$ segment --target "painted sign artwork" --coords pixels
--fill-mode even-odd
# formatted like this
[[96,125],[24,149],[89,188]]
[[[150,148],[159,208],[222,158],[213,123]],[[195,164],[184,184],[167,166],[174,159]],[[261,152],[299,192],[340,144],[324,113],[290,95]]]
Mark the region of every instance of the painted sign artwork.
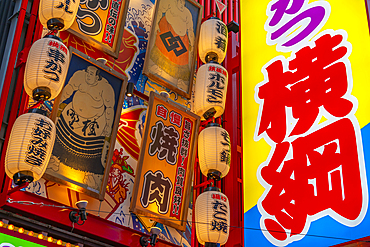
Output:
[[103,51],[116,58],[118,57],[124,26],[124,21],[126,17],[129,0],[81,0],[77,14],[76,20],[68,30],[75,35]]
[[73,53],[64,88],[59,98],[53,113],[56,118],[56,139],[49,164],[45,176],[51,180],[70,184],[75,188],[101,200],[104,197],[105,187],[113,153],[113,145],[117,131],[121,107],[123,103],[123,96],[126,88],[127,78],[117,73],[108,72],[107,68],[103,67],[96,62],[89,61],[86,55],[72,48]]
[[196,57],[196,49],[198,41],[200,27],[202,6],[198,3],[192,0],[181,0],[177,1],[169,0],[157,0],[155,8],[151,33],[149,40],[148,48],[144,66],[143,73],[151,79],[185,97],[190,98],[192,88]]
[[[363,223],[368,210],[368,190],[364,150],[363,134],[358,115],[362,106],[354,93],[355,88],[359,83],[353,73],[351,59],[354,46],[351,42],[353,31],[342,28],[338,24],[336,29],[325,28],[338,8],[336,1],[318,1],[312,2],[301,0],[286,1],[282,0],[264,1],[266,18],[263,26],[265,37],[264,45],[274,48],[276,52],[264,55],[265,62],[260,61],[263,80],[254,81],[254,100],[258,105],[258,110],[255,114],[255,128],[248,138],[253,138],[253,143],[264,142],[268,144],[269,150],[256,169],[256,179],[263,188],[255,204],[259,215],[258,223],[245,220],[245,226],[258,226],[263,237],[256,240],[261,245],[266,242],[267,246],[329,246],[323,241],[317,245],[312,243],[312,234],[334,239],[340,235],[331,231],[317,230],[319,225],[324,226],[327,221],[347,229],[354,229]],[[245,217],[257,213],[253,208],[247,212]],[[364,10],[365,2],[355,7]],[[251,232],[246,231],[246,242],[250,237]],[[338,238],[330,243],[341,243]],[[341,238],[342,243],[347,239]],[[252,140],[247,143],[252,145]]]
[[133,197],[131,203],[130,210],[137,214],[142,215],[152,216],[154,220],[181,230],[185,230],[188,205],[192,173],[192,167],[195,157],[194,144],[197,138],[199,123],[199,116],[177,106],[151,91],[146,120],[146,125],[138,162],[138,168],[133,191]]

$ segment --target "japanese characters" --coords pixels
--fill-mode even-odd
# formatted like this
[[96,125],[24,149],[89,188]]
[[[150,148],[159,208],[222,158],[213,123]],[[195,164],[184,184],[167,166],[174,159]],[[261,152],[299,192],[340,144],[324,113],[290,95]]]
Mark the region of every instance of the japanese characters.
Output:
[[36,118],[35,121],[31,139],[28,146],[28,150],[25,157],[25,163],[34,166],[42,166],[46,158],[49,154],[46,152],[50,150],[52,142],[55,141],[51,137],[52,132],[55,127],[49,123],[42,118]]
[[[180,149],[180,154],[178,160],[177,166],[177,170],[175,182],[175,189],[173,193],[173,197],[171,205],[172,209],[170,216],[173,216],[180,220],[180,215],[182,203],[184,198],[183,197],[185,186],[186,178],[187,180],[186,173],[188,169],[187,165],[189,158],[189,151],[191,143],[191,135],[193,131],[194,125],[190,119],[186,118],[184,121],[184,126],[179,151]],[[171,113],[177,114],[173,110]],[[180,113],[176,115],[181,116]],[[180,119],[178,116],[176,119]]]
[[207,187],[205,191],[198,196],[195,205],[194,210],[195,222],[197,222],[195,230],[199,243],[203,245],[206,243],[216,243],[222,246],[228,241],[230,230],[230,208],[229,201],[226,195],[225,195],[216,188],[214,187]]
[[204,62],[202,63],[207,63],[213,61],[219,64],[221,64],[224,59],[226,55],[228,40],[228,30],[226,25],[219,19],[215,17],[211,17],[202,23],[200,33],[200,38],[198,50],[199,52],[199,58]]
[[62,90],[68,69],[69,61],[69,51],[59,38],[50,35],[36,41],[32,46],[29,52],[29,55],[27,59],[26,68],[24,78],[24,88],[27,94],[35,100],[37,101],[41,99],[46,100],[51,100],[57,97]]
[[228,73],[226,69],[222,66],[216,63],[211,62],[201,66],[198,70],[197,75],[197,82],[195,86],[194,95],[194,110],[198,115],[202,116],[202,120],[209,119],[207,118],[213,117],[217,118],[223,114],[225,106],[228,83]]
[[109,171],[113,154],[112,148],[114,143],[119,123],[119,115],[120,107],[123,101],[123,95],[127,78],[114,71],[108,71],[98,63],[91,60],[84,54],[71,47],[72,56],[68,73],[67,80],[63,83],[64,87],[60,97],[54,107],[54,116],[56,119],[56,140],[46,174],[51,179],[57,178],[60,180],[75,184],[88,194],[94,197],[103,198],[106,187],[105,184],[108,179],[104,179]]
[[107,44],[111,47],[113,47],[113,43],[117,30],[117,24],[119,17],[120,10],[121,8],[122,0],[112,0],[111,3],[109,10],[108,18],[106,23],[104,32],[103,37],[103,43]]
[[[207,101],[210,103],[222,103],[224,98],[225,84],[225,79],[228,79],[227,78],[226,74],[222,68],[218,68],[215,66],[210,66],[208,71],[215,71],[216,73],[209,73],[209,83],[207,86]],[[217,72],[216,71],[217,68]]]
[[45,73],[44,77],[57,83],[62,83],[64,82],[60,82],[60,75],[61,75],[63,71],[61,70],[65,69],[63,65],[66,63],[66,54],[69,54],[68,53],[65,46],[55,41],[49,41],[49,48],[47,52],[46,50],[49,59],[46,61],[47,63],[44,68],[43,72]]
[[[123,39],[124,30],[126,17],[128,9],[129,0],[74,0],[79,1],[78,10],[74,19],[71,28],[67,31],[69,32],[86,42],[88,44],[78,43],[83,46],[90,45],[99,50],[108,54],[116,59],[119,57],[126,56],[127,54],[123,55],[122,52],[126,46],[130,46],[132,40]],[[73,0],[67,0],[71,2]],[[126,31],[124,32],[132,34]],[[131,62],[128,59],[127,62]]]
[[173,165],[176,163],[176,159],[178,151],[177,146],[178,148],[179,142],[179,134],[177,130],[172,126],[165,126],[162,121],[158,121],[155,126],[153,126],[151,131],[150,136],[153,141],[149,146],[149,155],[153,156],[153,155],[157,154],[158,159],[161,160],[165,159],[168,163]]
[[145,209],[151,203],[156,203],[158,207],[158,212],[162,214],[166,214],[168,212],[169,206],[170,194],[172,190],[173,185],[168,177],[165,178],[161,171],[156,171],[155,173],[148,171],[144,176],[144,181],[143,190],[141,196],[141,203]]
[[211,202],[213,211],[211,227],[211,231],[221,231],[226,234],[228,233],[228,218],[227,218],[229,211],[228,205],[225,203],[228,200],[223,194],[219,193],[215,193],[211,195],[213,201]]
[[[25,114],[20,115],[16,120],[12,128],[7,152],[4,161],[5,172],[10,178],[14,179],[14,184],[19,184],[26,181],[22,178],[24,174],[30,182],[31,178],[35,181],[39,180],[43,175],[48,164],[55,139],[55,133],[56,129],[54,124],[48,117],[44,116],[44,112],[38,109]],[[14,174],[23,175],[14,177],[16,175]]]
[[268,45],[277,45],[276,47],[277,51],[284,51],[282,52],[290,51],[298,47],[301,47],[311,38],[324,26],[328,19],[330,14],[330,6],[328,2],[324,1],[316,1],[311,3],[307,0],[272,0],[267,7],[267,11],[268,19],[265,24],[265,29],[267,32],[266,40]]
[[[256,86],[255,100],[260,104],[260,108],[255,131],[255,141],[263,138],[271,147],[271,152],[266,161],[260,165],[257,177],[266,190],[258,202],[258,209],[262,215],[261,226],[263,233],[271,243],[281,246],[301,239],[308,230],[312,222],[326,215],[347,226],[356,226],[362,221],[367,209],[367,185],[364,169],[363,150],[359,124],[354,114],[358,106],[357,100],[350,94],[353,86],[351,67],[349,58],[352,48],[347,39],[347,33],[342,30],[325,30],[292,54],[288,59],[281,56],[274,58],[263,67],[265,80]],[[281,12],[275,11],[276,16]],[[292,8],[297,6],[293,3]]]
[[74,12],[70,11],[70,7],[71,1],[73,1],[74,4],[75,2],[75,0],[67,0],[63,1],[65,2],[60,2],[58,6],[56,6],[56,8],[63,9],[66,13],[70,14],[74,14],[72,13]]
[[179,230],[185,229],[187,212],[188,207],[192,173],[192,166],[195,157],[194,142],[199,125],[199,117],[179,106],[151,92],[145,123],[145,129],[143,135],[138,162],[138,169],[134,186],[133,196],[129,210],[137,214],[143,214],[151,217],[155,217],[155,221],[172,226]]
[[[110,136],[114,120],[115,94],[114,89],[107,79],[100,74],[101,70],[94,66],[90,65],[84,69],[75,71],[67,83],[63,90],[60,101],[58,119],[56,125],[58,129],[57,136],[58,141],[55,145],[53,152],[53,156],[58,159],[71,159],[68,163],[68,167],[74,169],[75,173],[89,172],[91,177],[96,177],[89,179],[94,181],[90,185],[91,188],[97,189],[99,185],[95,182],[97,176],[102,176],[105,170],[107,143],[105,138]],[[77,154],[78,158],[72,159],[68,157],[68,153],[72,153]],[[80,143],[85,143],[83,148]],[[58,168],[61,164],[55,164]]]
[[[97,9],[106,10],[109,6],[109,1],[107,0],[80,0],[80,4],[79,9],[77,13],[77,17],[76,21],[81,32],[82,32],[88,35],[96,35],[100,33],[103,27],[102,26],[102,21],[98,14],[96,12]],[[85,4],[86,8],[82,8],[81,5]],[[92,25],[88,22],[87,21],[87,20],[92,21]]]
[[219,49],[225,53],[227,48],[227,40],[228,36],[227,29],[226,25],[222,22],[221,21],[217,21],[216,23],[216,27],[217,33],[220,35],[215,37],[214,43],[218,49]]

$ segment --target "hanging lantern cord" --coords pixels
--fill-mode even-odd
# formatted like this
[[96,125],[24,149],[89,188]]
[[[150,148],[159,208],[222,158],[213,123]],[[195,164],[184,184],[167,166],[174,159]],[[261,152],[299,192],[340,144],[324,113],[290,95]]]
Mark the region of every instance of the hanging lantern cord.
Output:
[[208,180],[204,182],[193,187],[193,191],[194,190],[205,187],[211,185],[212,188],[214,184],[214,181],[212,180]]
[[37,108],[41,105],[44,104],[44,100],[41,100],[39,101],[35,104],[27,109],[26,112],[30,112],[28,111],[36,108]]
[[56,36],[58,32],[58,30],[56,29],[52,30],[50,30],[45,36],[51,35]]
[[24,182],[24,183],[20,185],[15,187],[8,192],[8,196],[15,192],[20,191],[22,189],[27,187],[30,183],[28,182]]
[[210,118],[206,120],[201,122],[201,127],[205,127],[207,125],[212,122],[214,122],[215,118],[213,117]]

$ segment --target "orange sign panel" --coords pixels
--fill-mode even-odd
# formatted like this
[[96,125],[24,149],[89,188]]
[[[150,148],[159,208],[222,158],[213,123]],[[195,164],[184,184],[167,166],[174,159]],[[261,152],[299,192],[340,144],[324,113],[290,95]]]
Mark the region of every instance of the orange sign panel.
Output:
[[186,227],[186,222],[187,212],[190,196],[191,181],[193,169],[200,117],[190,112],[189,110],[169,101],[151,91],[144,136],[146,136],[142,141],[140,154],[138,164],[136,180],[134,185],[133,196],[131,203],[130,210],[136,214],[149,216],[154,220],[173,227],[180,230],[184,231]]
[[68,31],[88,42],[92,45],[118,59],[119,50],[120,46],[125,23],[128,5],[129,0],[109,0],[93,1],[81,0],[78,12],[77,13],[76,20]]

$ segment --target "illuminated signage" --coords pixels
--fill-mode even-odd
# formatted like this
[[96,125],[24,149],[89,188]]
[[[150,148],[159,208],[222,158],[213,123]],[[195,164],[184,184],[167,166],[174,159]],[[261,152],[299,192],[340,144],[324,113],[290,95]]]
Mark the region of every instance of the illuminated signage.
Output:
[[[357,239],[369,235],[360,230],[362,226],[370,224],[365,218],[368,208],[368,191],[365,158],[367,154],[365,135],[367,130],[364,126],[370,121],[367,115],[370,105],[359,90],[366,90],[370,74],[366,70],[364,60],[369,57],[369,40],[365,2],[347,5],[337,0],[313,1],[294,0],[290,1],[275,0],[267,1],[256,2],[251,1],[241,2],[242,50],[243,104],[249,112],[244,112],[249,122],[244,124],[244,146],[245,178],[249,182],[245,186],[245,228],[255,227],[261,230],[258,238],[246,229],[246,241],[250,240],[257,245],[271,244],[275,246],[286,246],[294,243],[300,246],[326,246],[346,242],[343,233],[356,231]],[[320,245],[310,235],[311,230],[320,236],[331,236],[331,240],[320,239]],[[340,229],[335,233],[328,229]],[[248,38],[253,32],[253,40]]]
[[128,5],[129,0],[101,0],[97,1],[81,0],[78,12],[77,13],[76,20],[68,31],[88,42],[92,45],[98,48],[116,58],[118,57],[122,37],[125,24]]
[[103,201],[109,175],[114,149],[114,145],[117,133],[127,80],[123,75],[92,59],[89,59],[87,55],[73,48],[69,48],[72,54],[67,75],[62,93],[58,97],[51,116],[56,121],[56,139],[48,166],[43,178],[67,185],[76,190]]
[[171,226],[181,230],[185,230],[186,224],[187,211],[190,197],[190,190],[195,154],[195,145],[198,134],[198,130],[200,117],[173,103],[166,101],[151,91],[143,141],[142,142],[133,194],[130,210],[137,214],[142,215],[152,216],[154,220]]

